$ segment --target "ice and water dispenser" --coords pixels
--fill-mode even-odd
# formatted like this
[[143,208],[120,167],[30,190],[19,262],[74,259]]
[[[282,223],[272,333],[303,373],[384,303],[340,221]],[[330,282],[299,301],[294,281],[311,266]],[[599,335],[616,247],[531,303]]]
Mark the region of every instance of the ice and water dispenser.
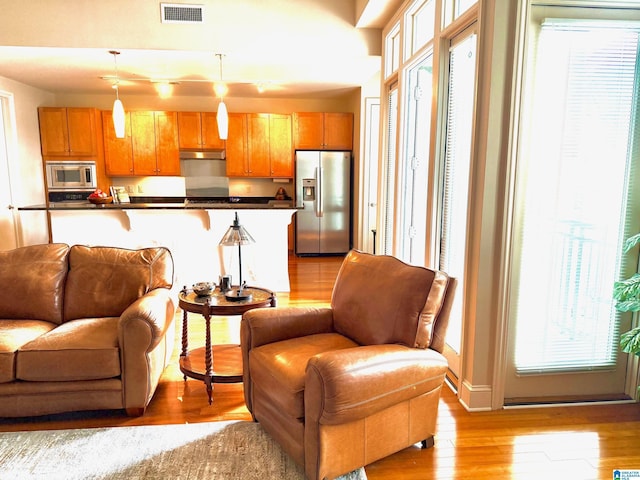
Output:
[[316,197],[316,179],[312,178],[302,179],[303,193],[303,201],[315,201]]

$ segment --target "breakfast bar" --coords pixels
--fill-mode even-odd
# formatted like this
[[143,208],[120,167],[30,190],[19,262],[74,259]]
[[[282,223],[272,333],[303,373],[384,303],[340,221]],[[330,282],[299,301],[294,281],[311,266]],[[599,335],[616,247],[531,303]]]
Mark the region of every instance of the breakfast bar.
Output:
[[238,248],[219,245],[220,241],[238,212],[239,220],[255,240],[254,244],[242,245],[242,277],[248,284],[263,287],[276,292],[286,292],[290,290],[288,272],[288,229],[296,209],[289,203],[276,202],[260,203],[212,203],[191,204],[183,202],[151,202],[139,203],[94,205],[87,203],[68,203],[20,207],[21,214],[26,214],[30,211],[47,211],[50,219],[51,241],[72,244],[115,246],[134,249],[152,246],[165,246],[172,252],[175,266],[175,285],[180,287],[203,281],[217,282],[220,275],[230,274],[234,283],[238,278]]

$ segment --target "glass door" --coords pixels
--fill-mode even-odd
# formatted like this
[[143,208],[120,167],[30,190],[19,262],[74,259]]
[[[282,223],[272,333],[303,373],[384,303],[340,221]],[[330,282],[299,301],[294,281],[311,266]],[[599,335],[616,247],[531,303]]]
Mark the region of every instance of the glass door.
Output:
[[640,24],[621,21],[582,19],[575,15],[577,11],[546,10],[537,19],[535,7],[532,18],[525,92],[516,181],[510,317],[508,366],[505,387],[505,404],[515,404],[536,399],[624,398],[628,358],[619,351],[619,331],[629,327],[630,319],[616,312],[612,295],[614,281],[636,271],[637,262],[625,260],[620,253],[624,239],[639,229],[638,188],[638,151],[633,147],[640,135],[637,119],[640,78]]
[[459,376],[459,360],[462,344],[462,339],[464,284],[464,272],[467,244],[467,226],[473,119],[475,102],[476,66],[476,35],[475,26],[469,28],[451,41],[449,57],[445,147],[442,171],[439,216],[440,243],[437,268],[457,278],[458,285],[446,338],[445,355],[449,362],[450,369],[454,375]]
[[406,136],[401,177],[399,219],[399,258],[409,263],[417,265],[425,265],[427,226],[427,210],[430,139],[431,132],[432,84],[432,53],[428,55],[408,70],[405,127]]

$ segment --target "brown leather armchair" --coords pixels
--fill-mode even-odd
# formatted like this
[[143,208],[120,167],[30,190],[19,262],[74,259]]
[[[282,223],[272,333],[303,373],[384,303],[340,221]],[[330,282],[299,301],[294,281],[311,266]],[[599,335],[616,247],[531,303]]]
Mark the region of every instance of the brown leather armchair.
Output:
[[333,478],[370,463],[421,441],[424,447],[433,445],[439,399],[448,365],[441,354],[456,282],[443,272],[408,265],[393,257],[372,255],[352,250],[346,257],[338,273],[329,307],[295,306],[252,310],[244,313],[241,324],[241,339],[244,367],[244,393],[246,403],[253,416],[304,470],[310,480]]

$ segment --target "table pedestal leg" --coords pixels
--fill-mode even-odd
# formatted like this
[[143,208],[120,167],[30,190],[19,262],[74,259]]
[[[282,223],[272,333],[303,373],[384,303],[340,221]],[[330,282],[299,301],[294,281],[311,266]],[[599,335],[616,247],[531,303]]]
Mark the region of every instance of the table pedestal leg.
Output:
[[213,358],[211,340],[211,334],[210,315],[206,314],[208,315],[204,315],[205,321],[205,365],[206,369],[205,376],[205,383],[207,391],[210,406],[212,404],[213,376]]
[[[185,358],[188,354],[188,316],[187,318],[188,312],[185,310],[183,310],[182,331],[182,348],[180,356]],[[187,375],[184,373],[183,377],[186,382],[187,379]]]

